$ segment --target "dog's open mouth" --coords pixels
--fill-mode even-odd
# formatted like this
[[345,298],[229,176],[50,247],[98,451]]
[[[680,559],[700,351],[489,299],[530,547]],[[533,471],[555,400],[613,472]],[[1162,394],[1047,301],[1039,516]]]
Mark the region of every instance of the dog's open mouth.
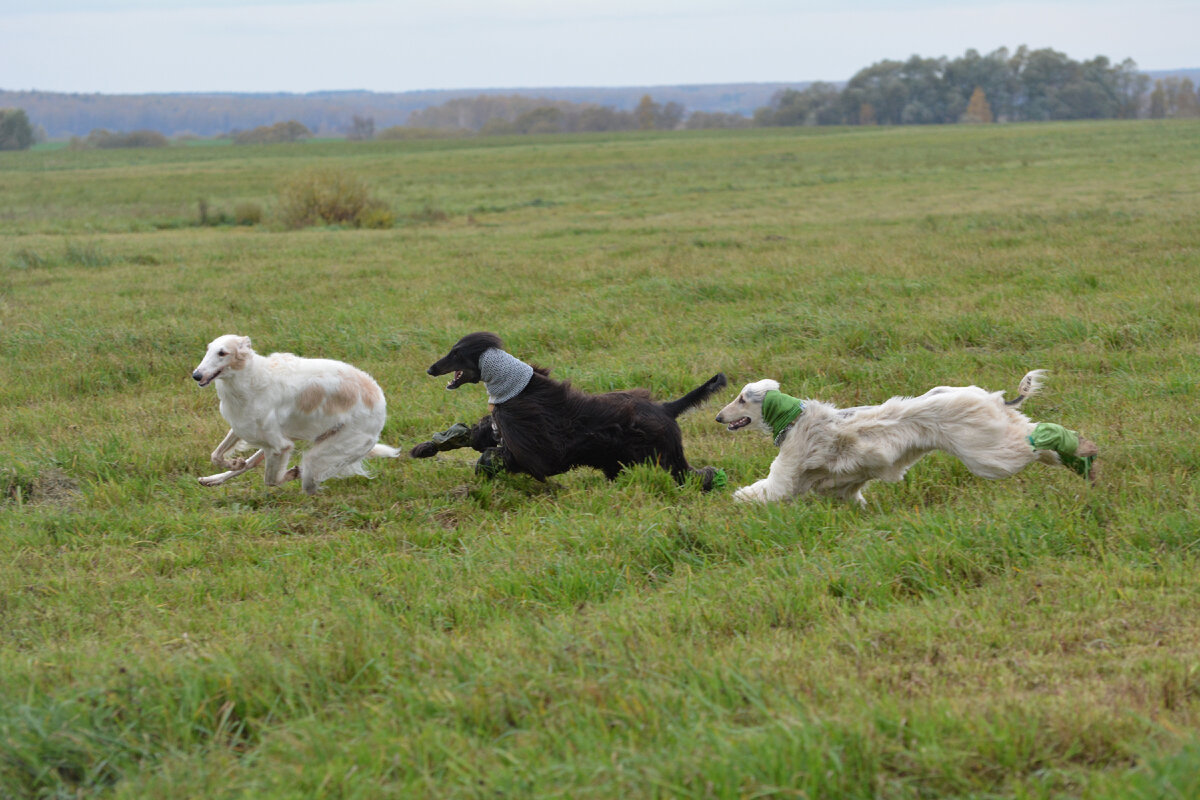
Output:
[[218,370],[211,375],[205,378],[198,382],[198,386],[202,388],[207,386],[220,375],[224,368]]
[[454,372],[453,379],[447,383],[446,388],[448,390],[456,389],[463,383],[464,375],[463,370],[458,370]]
[[728,424],[727,429],[730,431],[736,431],[749,425],[752,421],[750,417],[742,417]]

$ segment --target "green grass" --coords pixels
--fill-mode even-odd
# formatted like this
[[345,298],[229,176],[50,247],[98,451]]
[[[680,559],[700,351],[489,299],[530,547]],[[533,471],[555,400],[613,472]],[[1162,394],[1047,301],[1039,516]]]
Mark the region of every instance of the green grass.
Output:
[[[0,791],[0,797],[431,797],[1190,798],[1200,791],[1200,462],[1196,412],[1200,373],[1200,161],[1197,124],[1140,122],[847,130],[787,130],[108,151],[43,150],[0,154]],[[1090,488],[1069,472],[1035,465],[1010,481],[985,482],[942,454],[918,463],[903,483],[869,486],[866,511],[816,499],[748,509],[639,467],[611,483],[585,469],[540,484],[522,477],[477,480],[469,452],[373,465],[374,479],[331,481],[317,498],[249,476],[212,490],[195,483],[224,430],[214,394],[189,379],[207,341],[224,332],[250,334],[258,349],[346,359],[374,374],[390,400],[384,442],[406,447],[485,410],[481,387],[449,393],[423,370],[464,332],[497,330],[513,352],[590,391],[641,386],[675,397],[722,369],[734,384],[775,376],[788,392],[852,406],[948,383],[1012,390],[1028,368],[1048,368],[1051,379],[1028,413],[1080,429],[1102,447],[1102,483]],[[271,215],[281,184],[314,166],[360,176],[399,220],[391,231],[197,226],[196,208],[258,203]],[[717,403],[682,420],[690,461],[724,467],[734,487],[762,477],[775,451],[765,437],[729,434],[711,419]]]

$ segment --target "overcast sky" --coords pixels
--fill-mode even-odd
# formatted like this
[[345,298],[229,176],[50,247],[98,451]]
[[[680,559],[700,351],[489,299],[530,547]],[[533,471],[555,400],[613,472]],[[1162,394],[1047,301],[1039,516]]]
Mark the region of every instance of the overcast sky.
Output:
[[419,0],[330,2],[289,0],[0,0],[0,89],[116,93],[225,91],[242,92],[368,89],[380,92],[454,88],[515,88],[846,80],[860,68],[888,57],[959,55],[970,47],[985,53],[1001,46],[1052,47],[1080,60],[1103,54],[1117,62],[1131,56],[1143,70],[1200,67],[1200,0],[1045,0],[1036,3],[995,0],[790,0]]

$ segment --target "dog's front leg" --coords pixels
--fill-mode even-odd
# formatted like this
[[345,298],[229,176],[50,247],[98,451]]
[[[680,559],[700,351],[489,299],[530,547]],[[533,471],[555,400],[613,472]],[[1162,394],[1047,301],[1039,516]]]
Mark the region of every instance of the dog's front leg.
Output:
[[213,475],[202,477],[198,479],[199,483],[205,486],[217,486],[222,484],[231,478],[253,469],[264,459],[265,451],[260,449],[248,459],[237,459],[241,464],[237,467],[228,471]]
[[747,502],[766,502],[773,498],[768,497],[767,487],[768,489],[769,479],[765,478],[754,483],[743,487],[734,492],[733,497],[734,501]]
[[231,428],[230,430],[210,456],[211,462],[220,469],[233,470],[241,469],[246,463],[244,459],[236,459],[231,462],[225,458],[226,453],[237,444],[240,438]]

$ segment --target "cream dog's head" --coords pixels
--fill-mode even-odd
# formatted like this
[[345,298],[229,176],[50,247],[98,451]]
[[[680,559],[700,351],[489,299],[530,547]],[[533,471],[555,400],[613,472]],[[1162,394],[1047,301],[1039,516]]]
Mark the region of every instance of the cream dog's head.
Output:
[[214,380],[228,374],[228,370],[241,370],[253,354],[250,337],[229,334],[221,336],[209,344],[204,358],[192,373],[192,377],[200,387],[205,387]]
[[769,435],[773,433],[771,428],[765,421],[762,414],[762,404],[767,391],[779,390],[781,384],[771,379],[764,379],[753,383],[746,384],[736,398],[718,413],[716,421],[727,426],[730,431],[736,431],[751,427],[756,427]]

